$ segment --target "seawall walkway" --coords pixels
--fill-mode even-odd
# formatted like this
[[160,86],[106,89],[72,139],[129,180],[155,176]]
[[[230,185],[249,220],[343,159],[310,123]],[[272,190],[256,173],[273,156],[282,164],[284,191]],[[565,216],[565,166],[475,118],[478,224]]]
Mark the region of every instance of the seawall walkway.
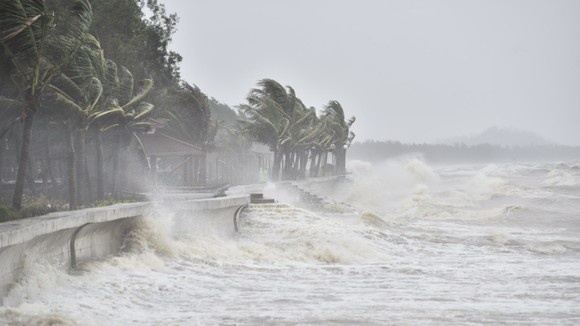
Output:
[[4,297],[11,285],[19,279],[28,264],[38,261],[45,262],[66,269],[74,269],[78,264],[92,260],[101,259],[121,252],[128,234],[137,227],[143,219],[170,213],[175,215],[175,229],[184,229],[187,219],[202,219],[210,222],[223,232],[234,233],[236,227],[235,214],[237,209],[249,203],[251,196],[244,194],[215,198],[199,198],[199,194],[183,194],[168,195],[149,202],[123,204],[65,212],[57,212],[42,216],[0,223],[0,297]]

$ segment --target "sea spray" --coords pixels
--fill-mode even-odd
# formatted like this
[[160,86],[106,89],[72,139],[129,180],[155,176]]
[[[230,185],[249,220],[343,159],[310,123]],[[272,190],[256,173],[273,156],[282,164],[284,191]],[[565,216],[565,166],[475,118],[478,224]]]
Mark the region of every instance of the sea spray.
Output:
[[[83,272],[71,274],[39,267],[31,268],[36,273],[47,272],[48,276],[30,274],[31,280],[19,283],[33,290],[21,289],[23,296],[13,296],[13,305],[0,307],[0,324],[15,325],[75,324],[80,325],[158,325],[227,324],[246,325],[269,324],[512,324],[574,324],[580,317],[578,297],[579,222],[580,198],[574,186],[554,187],[543,184],[551,170],[562,169],[554,164],[499,164],[495,166],[461,166],[430,168],[437,178],[431,179],[414,167],[409,171],[408,160],[390,164],[385,172],[392,180],[370,172],[350,175],[337,194],[352,198],[350,202],[361,214],[316,213],[284,204],[252,205],[241,215],[239,233],[228,235],[210,231],[217,226],[212,216],[191,215],[178,216],[170,209],[144,222],[125,252],[117,257],[84,265]],[[580,171],[571,168],[564,171],[577,178]],[[202,232],[180,232],[183,225]]]
[[359,218],[362,223],[369,226],[376,228],[380,230],[387,229],[389,226],[389,224],[376,214],[369,212],[365,212],[361,214]]
[[423,185],[428,187],[438,183],[439,178],[432,168],[420,160],[415,158],[408,160],[393,160],[374,165],[370,165],[370,163],[357,161],[349,163],[348,167],[353,167],[353,183],[341,188],[341,193],[336,194],[338,199],[351,204],[360,211],[364,211],[370,209],[379,212],[387,212],[397,209],[402,202],[412,193],[417,189]]

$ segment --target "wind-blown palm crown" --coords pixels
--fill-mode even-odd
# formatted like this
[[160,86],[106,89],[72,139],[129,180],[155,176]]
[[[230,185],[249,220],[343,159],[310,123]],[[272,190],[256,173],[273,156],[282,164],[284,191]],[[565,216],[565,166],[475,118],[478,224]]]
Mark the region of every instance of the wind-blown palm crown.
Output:
[[346,171],[345,167],[346,157],[346,150],[350,145],[355,136],[355,134],[349,129],[355,121],[355,117],[351,117],[349,120],[345,120],[344,110],[338,101],[331,101],[325,106],[323,114],[329,129],[332,134],[332,149],[336,158],[336,174],[344,174]]
[[356,119],[355,117],[351,117],[349,120],[345,120],[344,111],[341,104],[337,101],[331,101],[325,106],[323,114],[328,124],[328,128],[333,132],[333,142],[335,146],[339,147],[348,147],[354,138],[354,133],[350,129]]
[[271,79],[262,79],[257,84],[258,88],[252,89],[247,98],[248,104],[239,107],[247,116],[246,129],[257,141],[270,146],[273,151],[278,151],[282,150],[281,146],[288,142],[291,139],[290,134],[291,128],[295,126],[297,122],[301,124],[305,107],[301,100],[297,98],[294,90],[288,86],[286,88],[277,82]]
[[294,164],[294,155],[313,141],[315,133],[313,126],[316,119],[315,109],[308,109],[296,95],[294,89],[289,86],[285,87],[271,79],[262,79],[257,84],[257,88],[252,89],[247,97],[248,104],[239,107],[248,119],[242,123],[245,130],[253,139],[270,147],[274,154],[273,178],[276,180],[283,155],[286,159],[285,173],[289,174],[290,166]]
[[104,130],[123,128],[132,133],[144,131],[150,128],[150,123],[146,121],[152,114],[154,107],[151,103],[144,101],[145,98],[153,88],[153,81],[150,79],[146,79],[139,82],[135,91],[134,90],[133,76],[126,68],[122,67],[119,71],[119,86],[116,92],[116,96],[104,110],[96,112],[89,117],[90,123],[95,125],[98,128]]
[[45,1],[39,0],[1,0],[0,5],[0,42],[3,50],[0,58],[4,62],[10,62],[9,70],[12,82],[19,91],[11,106],[18,108],[21,114],[21,119],[24,123],[22,135],[19,164],[12,204],[13,208],[20,209],[29,154],[34,113],[41,107],[44,94],[53,80],[69,62],[82,43],[82,37],[87,32],[91,22],[92,9],[88,0],[74,0],[68,8],[68,17],[66,21],[66,28],[59,29],[56,33],[54,26],[50,25],[51,17],[47,11]]

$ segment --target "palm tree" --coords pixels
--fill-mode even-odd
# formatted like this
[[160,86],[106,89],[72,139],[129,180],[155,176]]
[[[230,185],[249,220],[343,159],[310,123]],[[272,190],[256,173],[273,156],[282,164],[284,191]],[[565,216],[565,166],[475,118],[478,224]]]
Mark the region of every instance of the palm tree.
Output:
[[323,113],[328,124],[328,127],[332,134],[332,150],[336,160],[335,174],[342,175],[346,173],[345,165],[346,159],[346,150],[350,145],[355,136],[355,134],[349,129],[355,121],[355,117],[351,117],[347,122],[345,119],[344,111],[341,105],[338,101],[330,101],[325,107]]
[[291,130],[293,141],[293,151],[296,155],[295,164],[292,172],[295,178],[302,179],[306,177],[306,168],[309,155],[314,156],[313,148],[320,133],[324,131],[320,126],[319,120],[316,115],[316,111],[314,107],[302,111],[302,117],[298,120],[302,122],[296,124]]
[[291,130],[308,118],[304,113],[305,107],[301,100],[297,97],[294,90],[288,86],[286,88],[277,82],[271,79],[262,79],[257,84],[258,88],[252,89],[247,98],[248,104],[240,106],[241,111],[246,114],[247,119],[244,123],[247,131],[255,140],[268,146],[274,153],[274,162],[272,170],[272,179],[276,181],[280,179],[280,170],[283,158],[285,158],[285,168],[283,177],[288,177],[288,172],[292,162],[292,157],[290,151],[292,148],[292,139]]
[[[154,106],[144,100],[153,88],[153,81],[149,79],[139,81],[135,90],[133,77],[130,71],[122,66],[118,71],[119,83],[113,92],[112,99],[103,110],[95,112],[89,116],[89,125],[95,128],[97,133],[106,132],[116,132],[117,139],[115,143],[116,149],[114,152],[117,154],[113,157],[113,170],[116,175],[113,178],[112,193],[116,192],[117,179],[121,176],[126,175],[126,169],[125,162],[119,164],[128,148],[133,138],[138,144],[137,148],[141,161],[145,166],[149,167],[149,163],[142,143],[139,134],[148,131],[151,127],[149,120],[154,110]],[[98,162],[98,169],[102,169],[103,162]],[[100,134],[96,138],[99,140]],[[102,159],[102,154],[98,154]]]
[[40,109],[46,91],[53,80],[60,72],[61,68],[69,62],[81,44],[82,37],[90,27],[92,12],[89,0],[74,0],[69,9],[66,26],[61,33],[56,33],[54,29],[50,24],[51,18],[44,1],[26,0],[1,0],[0,5],[0,42],[3,48],[5,57],[11,64],[10,73],[19,90],[16,100],[23,124],[22,139],[18,169],[15,188],[12,203],[13,208],[19,210],[21,206],[26,170],[28,164],[33,122],[35,113]]
[[176,89],[170,89],[164,98],[165,108],[162,113],[169,119],[169,123],[173,128],[174,136],[185,140],[200,147],[202,151],[198,174],[201,185],[206,186],[206,176],[207,152],[213,150],[215,146],[215,137],[217,133],[219,125],[216,121],[212,122],[211,117],[211,112],[208,97],[197,86],[182,82],[181,86]]
[[[90,117],[98,110],[103,91],[103,84],[101,80],[104,74],[105,62],[99,42],[91,35],[87,33],[84,37],[82,46],[76,52],[74,58],[68,66],[62,68],[62,72],[55,77],[49,88],[50,97],[61,112],[63,119],[68,121],[69,141],[75,135],[76,142],[72,141],[69,147],[70,163],[75,166],[69,166],[69,179],[74,186],[69,191],[72,197],[76,191],[75,199],[81,204],[87,204],[87,198],[85,190],[91,190],[88,186],[86,154],[86,138],[89,127]],[[71,209],[75,208],[75,200],[71,197]]]

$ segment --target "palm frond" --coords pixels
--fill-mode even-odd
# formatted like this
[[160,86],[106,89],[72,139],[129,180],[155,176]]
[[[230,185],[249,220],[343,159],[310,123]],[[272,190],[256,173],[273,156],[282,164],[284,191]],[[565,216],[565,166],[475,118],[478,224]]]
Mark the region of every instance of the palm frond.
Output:
[[78,105],[75,101],[71,101],[68,97],[64,96],[63,93],[55,92],[52,97],[54,101],[59,104],[59,108],[64,116],[68,117],[72,117],[76,119],[82,119],[86,115],[86,111]]
[[128,103],[131,99],[133,95],[134,80],[131,72],[125,67],[121,66],[117,71],[118,75],[118,86],[115,91],[116,91],[114,95],[115,97],[121,105]]
[[155,108],[156,107],[152,104],[147,102],[141,102],[136,110],[137,113],[133,119],[136,121],[140,121],[148,118],[153,112]]
[[153,80],[149,79],[146,79],[139,82],[139,87],[137,91],[137,94],[127,103],[123,105],[122,104],[122,108],[126,111],[129,110],[143,100],[153,88]]

